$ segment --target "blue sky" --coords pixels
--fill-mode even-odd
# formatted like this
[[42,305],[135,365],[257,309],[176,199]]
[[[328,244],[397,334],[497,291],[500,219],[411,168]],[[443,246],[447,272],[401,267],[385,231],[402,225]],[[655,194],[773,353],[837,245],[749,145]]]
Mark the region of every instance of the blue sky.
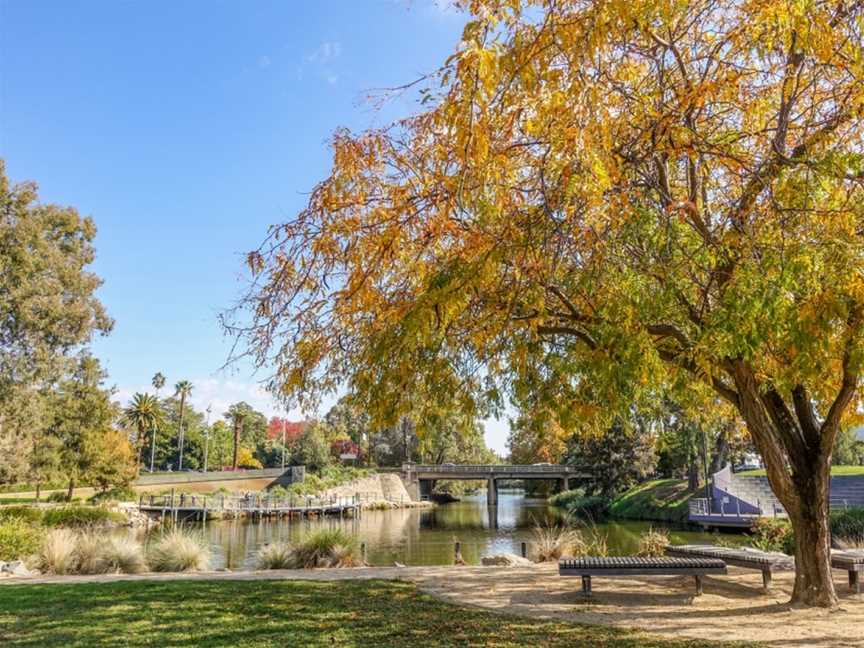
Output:
[[[402,84],[438,66],[458,43],[465,17],[435,0],[332,0],[264,2],[164,1],[50,1],[0,0],[0,151],[12,180],[37,180],[43,201],[70,205],[93,217],[98,227],[96,271],[106,282],[98,294],[116,321],[114,333],[93,345],[123,399],[148,387],[153,373],[163,371],[171,384],[185,378],[194,382],[193,403],[218,413],[240,398],[273,415],[277,409],[246,366],[220,372],[229,348],[215,317],[241,294],[242,254],[260,243],[268,227],[302,208],[305,195],[330,169],[329,135],[339,125],[359,130],[417,110],[409,97],[375,110],[366,99],[370,90]],[[486,441],[499,452],[505,449],[506,423],[489,422]]]

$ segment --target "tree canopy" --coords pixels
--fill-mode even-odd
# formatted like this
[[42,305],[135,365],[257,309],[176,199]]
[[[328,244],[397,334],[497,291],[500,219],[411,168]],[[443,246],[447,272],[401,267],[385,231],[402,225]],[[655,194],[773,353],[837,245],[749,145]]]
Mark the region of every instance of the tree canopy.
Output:
[[589,0],[474,0],[463,3],[473,14],[457,50],[436,73],[416,83],[426,109],[391,126],[356,134],[341,129],[333,136],[334,167],[296,218],[273,228],[267,241],[247,258],[256,280],[232,326],[259,364],[275,364],[272,387],[286,398],[314,399],[346,382],[376,417],[390,417],[417,402],[457,401],[465,410],[498,405],[506,393],[519,403],[530,397],[553,410],[560,420],[596,419],[603,427],[637,403],[671,390],[704,407],[722,403],[740,413],[765,461],[772,486],[793,520],[800,545],[817,548],[811,555],[799,555],[794,600],[822,605],[836,603],[827,557],[827,469],[840,422],[856,410],[862,353],[864,128],[864,3],[851,1]]

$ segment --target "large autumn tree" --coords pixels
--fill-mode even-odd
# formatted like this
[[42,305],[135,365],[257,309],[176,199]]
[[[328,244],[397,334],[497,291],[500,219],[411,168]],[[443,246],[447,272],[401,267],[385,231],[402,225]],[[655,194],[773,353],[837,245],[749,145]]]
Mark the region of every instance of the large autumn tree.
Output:
[[862,141],[864,86],[864,3],[851,0],[535,0],[475,0],[464,3],[472,14],[458,50],[438,72],[419,83],[425,111],[385,128],[354,135],[343,130],[333,136],[334,166],[297,218],[277,227],[248,261],[258,279],[244,304],[250,317],[232,322],[260,364],[274,363],[273,387],[284,396],[312,400],[342,384],[364,397],[372,415],[392,413],[407,401],[457,399],[466,409],[533,392],[563,418],[601,419],[603,425],[658,390],[722,399],[742,417],[767,466],[770,483],[788,512],[797,536],[795,603],[824,606],[837,603],[829,563],[828,497],[831,454],[841,422],[858,407],[864,315],[864,222]]

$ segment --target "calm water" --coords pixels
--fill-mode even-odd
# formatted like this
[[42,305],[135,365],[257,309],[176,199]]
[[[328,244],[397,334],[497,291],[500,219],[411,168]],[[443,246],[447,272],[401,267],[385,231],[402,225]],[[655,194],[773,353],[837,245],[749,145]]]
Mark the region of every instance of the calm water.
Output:
[[[470,564],[478,564],[483,556],[506,552],[519,554],[521,541],[531,543],[533,524],[557,518],[559,514],[543,500],[526,498],[520,491],[501,491],[497,511],[497,529],[495,523],[495,512],[487,508],[485,494],[467,497],[459,502],[441,505],[434,509],[414,509],[364,512],[359,520],[327,518],[309,520],[279,520],[257,522],[231,521],[212,522],[205,525],[204,530],[212,545],[214,557],[213,568],[247,569],[253,567],[258,546],[278,540],[296,542],[308,533],[323,528],[342,528],[367,544],[369,564],[388,567],[396,561],[408,565],[444,565],[453,563],[454,541],[461,541],[463,558]],[[608,522],[597,527],[608,536],[609,555],[626,555],[635,553],[640,533],[650,527],[651,522]],[[711,541],[717,535],[699,532],[674,530],[671,535],[674,543]],[[733,534],[729,539],[741,541],[742,536]]]

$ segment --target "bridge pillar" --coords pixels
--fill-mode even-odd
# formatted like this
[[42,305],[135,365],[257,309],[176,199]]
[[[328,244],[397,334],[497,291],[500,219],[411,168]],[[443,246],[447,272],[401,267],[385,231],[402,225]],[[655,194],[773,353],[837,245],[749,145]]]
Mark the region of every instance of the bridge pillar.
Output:
[[565,477],[560,480],[561,492],[570,490],[570,481],[568,477]]
[[490,477],[487,481],[487,504],[490,506],[497,506],[497,501],[498,497],[496,481],[494,477]]
[[418,480],[419,488],[419,499],[424,501],[430,499],[435,484],[434,480],[421,479]]

